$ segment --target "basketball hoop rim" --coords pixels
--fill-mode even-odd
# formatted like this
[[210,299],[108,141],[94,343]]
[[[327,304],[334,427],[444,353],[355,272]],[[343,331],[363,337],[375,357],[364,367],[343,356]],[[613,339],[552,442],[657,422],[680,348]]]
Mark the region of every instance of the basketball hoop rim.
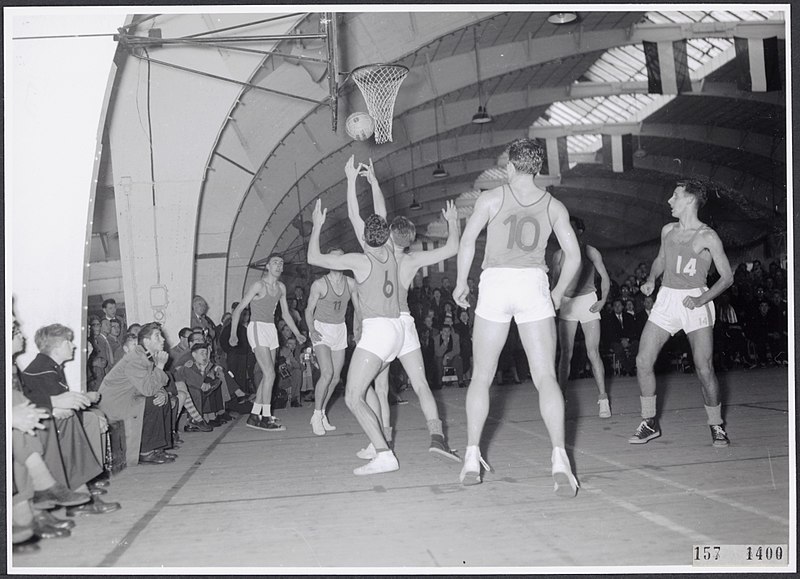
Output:
[[396,68],[404,70],[409,73],[409,69],[407,66],[399,64],[376,63],[372,63],[359,66],[350,71],[351,76],[355,74],[360,71],[368,69],[383,68]]

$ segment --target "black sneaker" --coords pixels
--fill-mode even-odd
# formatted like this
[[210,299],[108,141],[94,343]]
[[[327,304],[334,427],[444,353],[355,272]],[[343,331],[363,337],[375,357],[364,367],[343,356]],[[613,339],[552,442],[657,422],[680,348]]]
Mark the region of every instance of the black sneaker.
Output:
[[710,427],[712,438],[712,442],[713,446],[720,447],[724,447],[729,446],[730,442],[724,429],[721,425],[711,425]]
[[661,435],[657,420],[654,418],[646,418],[648,419],[643,419],[633,436],[632,435],[627,441],[632,444],[643,444]]
[[434,438],[432,437],[429,449],[429,452],[438,457],[448,460],[460,463],[462,462],[461,458],[457,455],[455,451],[449,448],[447,444],[443,440],[438,437]]
[[246,422],[246,426],[252,428],[261,429],[261,415],[250,414]]
[[263,430],[272,431],[284,431],[287,429],[281,424],[280,424],[276,418],[271,416],[262,416],[260,428]]

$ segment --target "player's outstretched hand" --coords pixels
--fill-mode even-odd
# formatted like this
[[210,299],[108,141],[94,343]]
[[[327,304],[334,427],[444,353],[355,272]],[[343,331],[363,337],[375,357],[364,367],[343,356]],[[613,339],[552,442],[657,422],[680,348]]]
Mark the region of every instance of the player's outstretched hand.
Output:
[[467,300],[469,293],[469,289],[467,285],[457,284],[454,289],[452,295],[455,302],[457,306],[467,309],[469,308],[469,303]]
[[323,209],[321,206],[321,200],[317,198],[312,215],[312,222],[314,226],[318,228],[322,226],[326,220],[327,208]]
[[359,175],[364,176],[372,186],[373,185],[377,184],[377,179],[374,172],[374,168],[372,159],[370,157],[368,165],[364,163],[359,164]]
[[354,155],[351,155],[348,160],[345,166],[345,172],[348,180],[353,180],[357,178],[361,164],[357,167],[354,160]]
[[457,221],[458,217],[458,213],[454,201],[448,200],[446,203],[446,208],[442,210],[442,214],[447,221]]

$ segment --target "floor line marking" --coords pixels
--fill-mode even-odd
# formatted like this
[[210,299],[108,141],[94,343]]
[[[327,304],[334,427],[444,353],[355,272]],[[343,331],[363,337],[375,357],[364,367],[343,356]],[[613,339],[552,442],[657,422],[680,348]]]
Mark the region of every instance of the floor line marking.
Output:
[[[788,527],[790,523],[789,519],[768,513],[761,510],[721,496],[711,492],[701,490],[636,468],[633,472],[643,477],[663,483],[739,510],[760,516]],[[591,452],[577,448],[573,445],[566,444],[568,448],[583,455],[608,464],[622,470],[630,470],[630,466]],[[550,443],[549,437],[495,417],[490,414],[487,419],[500,423],[504,422],[510,427]],[[446,405],[453,406],[453,404],[443,401]]]
[[231,430],[238,421],[234,419],[225,429],[194,462],[173,486],[167,490],[164,494],[131,528],[117,545],[103,559],[97,567],[107,567],[114,566],[135,541],[138,536],[190,479],[221,441]]

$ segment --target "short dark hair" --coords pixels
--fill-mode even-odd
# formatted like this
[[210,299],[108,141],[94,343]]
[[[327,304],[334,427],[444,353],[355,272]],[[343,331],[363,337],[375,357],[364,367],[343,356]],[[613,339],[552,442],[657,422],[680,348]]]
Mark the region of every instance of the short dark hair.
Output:
[[687,179],[679,180],[676,184],[677,187],[683,187],[685,193],[692,195],[696,198],[698,209],[704,206],[708,197],[708,189],[706,183],[699,179],[695,178],[689,178]]
[[208,350],[209,346],[206,342],[200,342],[202,343],[197,343],[192,345],[190,349],[192,353],[199,350],[203,349]]
[[102,309],[105,309],[107,305],[111,304],[116,305],[116,301],[110,297],[102,302]]
[[541,170],[544,158],[544,147],[534,140],[527,138],[520,138],[513,141],[508,148],[508,154],[509,162],[513,164],[516,170],[521,173],[529,174],[534,176],[538,175]]
[[584,221],[580,218],[576,216],[570,216],[570,222],[573,226],[574,229],[581,232],[585,231]]
[[373,213],[367,217],[364,223],[364,238],[367,245],[374,248],[383,246],[387,242],[390,233],[388,224],[385,218],[377,214]]
[[405,248],[410,246],[413,242],[416,236],[416,230],[415,225],[409,218],[402,216],[396,216],[391,223],[390,229],[393,242],[400,247]]
[[283,255],[277,252],[272,252],[274,253],[269,254],[265,263],[265,266],[269,264],[270,261],[274,258],[278,258],[282,260],[283,261],[284,260]]
[[[180,339],[185,337],[188,339],[189,335],[191,335],[192,330],[188,327],[182,327],[178,334]],[[188,333],[188,335],[184,335]]]
[[144,339],[150,339],[155,332],[161,332],[161,324],[155,322],[151,322],[146,324],[142,325],[138,335],[138,341],[139,345],[144,345]]
[[74,334],[71,329],[63,325],[56,323],[40,328],[35,332],[34,341],[40,352],[47,355],[56,347],[64,341],[70,341],[74,339]]

